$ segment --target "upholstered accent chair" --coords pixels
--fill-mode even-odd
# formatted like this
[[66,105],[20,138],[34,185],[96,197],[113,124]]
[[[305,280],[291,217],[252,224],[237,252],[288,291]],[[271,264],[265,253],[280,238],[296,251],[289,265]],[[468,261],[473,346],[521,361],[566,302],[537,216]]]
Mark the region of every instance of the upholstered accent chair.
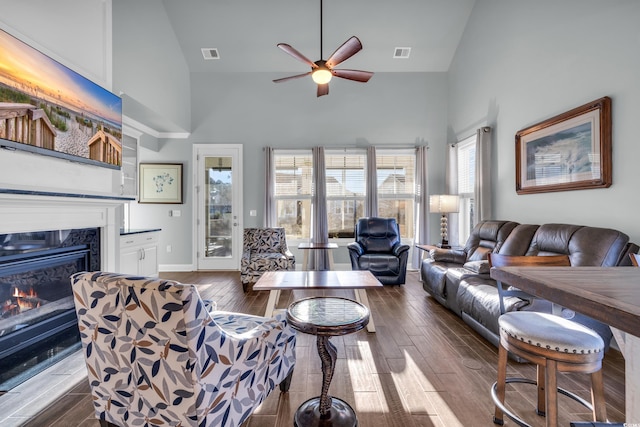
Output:
[[195,286],[162,279],[129,276],[102,272],[81,272],[71,277],[75,307],[96,416],[104,426],[239,426],[244,422],[278,384],[282,392],[288,390],[295,362],[296,332],[288,325],[284,312],[268,318],[236,313],[208,311]]
[[241,260],[241,279],[244,291],[246,292],[250,284],[255,283],[265,271],[278,271],[295,270],[295,258],[288,248],[286,240],[286,236],[284,228],[278,227],[268,227],[266,228],[245,228],[243,236],[243,252]]
[[355,242],[348,244],[352,270],[369,270],[383,285],[400,285],[405,283],[409,245],[402,244],[399,227],[395,218],[365,217],[358,220],[355,230]]

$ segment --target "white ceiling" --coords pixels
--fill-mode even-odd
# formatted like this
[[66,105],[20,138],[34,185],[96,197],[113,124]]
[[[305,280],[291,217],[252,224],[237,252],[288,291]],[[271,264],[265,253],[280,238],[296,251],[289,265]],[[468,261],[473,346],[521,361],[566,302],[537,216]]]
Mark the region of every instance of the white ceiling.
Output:
[[[323,56],[320,55],[320,0],[163,0],[166,11],[189,68],[193,72],[266,72],[283,73],[282,77],[308,71],[307,66],[277,48],[277,43],[288,43],[312,61],[326,59],[351,36],[356,35],[364,45],[364,49],[337,67],[378,72],[442,72],[448,69],[476,0],[323,0]],[[221,59],[204,61],[200,48],[217,48]],[[411,47],[410,59],[392,59],[395,47]]]

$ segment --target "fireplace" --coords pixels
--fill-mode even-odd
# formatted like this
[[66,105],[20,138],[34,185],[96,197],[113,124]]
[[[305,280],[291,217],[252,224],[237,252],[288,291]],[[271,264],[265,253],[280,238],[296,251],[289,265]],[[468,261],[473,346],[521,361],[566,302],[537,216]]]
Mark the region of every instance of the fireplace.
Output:
[[[118,271],[119,242],[120,238],[119,232],[123,218],[122,206],[132,198],[105,194],[79,194],[52,190],[0,188],[0,231],[3,261],[2,267],[12,263],[9,275],[22,275],[22,283],[29,283],[25,272],[22,261],[33,261],[36,256],[50,256],[49,260],[60,261],[59,256],[75,247],[88,244],[81,242],[79,230],[92,229],[97,240],[89,244],[89,270]],[[78,350],[59,347],[68,344],[68,339],[77,340],[77,325],[73,308],[47,315],[46,322],[40,322],[45,328],[37,328],[26,323],[27,318],[41,311],[21,310],[22,318],[13,329],[20,329],[21,338],[7,332],[1,337],[0,350],[5,355],[0,362],[0,395],[41,372],[44,365],[51,365]],[[64,176],[73,177],[73,186],[83,182],[91,182],[95,185],[111,182],[108,178],[86,180],[78,179],[79,173],[65,172]],[[49,304],[55,298],[35,287],[34,292]],[[50,336],[40,344],[27,347],[21,342],[32,343],[39,334]],[[14,375],[5,367],[5,362],[27,369]],[[2,182],[10,182],[6,169],[1,169]],[[70,287],[69,276],[57,282]],[[49,402],[53,403],[58,394],[51,392]],[[66,262],[56,267],[59,271],[67,268]],[[5,296],[14,293],[9,286]],[[3,289],[7,278],[0,278]],[[28,294],[30,288],[23,286],[23,292]],[[24,347],[16,353],[14,345]],[[0,303],[4,304],[9,299],[2,297]],[[36,346],[47,350],[32,351]],[[16,245],[8,244],[9,240],[20,243]],[[113,185],[120,184],[114,176]],[[73,332],[54,332],[60,329]],[[85,263],[76,259],[70,262]],[[41,304],[42,311],[49,309]],[[22,181],[32,175],[26,174]],[[71,258],[79,256],[72,253]],[[73,164],[67,168],[73,170]],[[53,328],[49,333],[46,328]],[[47,277],[45,273],[37,274]]]
[[0,234],[0,365],[7,365],[13,356],[69,330],[77,329],[71,286],[69,277],[77,271],[100,271],[100,231],[97,227],[86,229],[58,230],[18,233]]

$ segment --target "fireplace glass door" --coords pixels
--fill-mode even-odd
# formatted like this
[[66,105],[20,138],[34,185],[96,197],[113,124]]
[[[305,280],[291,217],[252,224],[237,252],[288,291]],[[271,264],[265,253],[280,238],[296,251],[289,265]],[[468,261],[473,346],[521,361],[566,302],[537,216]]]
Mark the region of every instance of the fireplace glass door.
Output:
[[95,271],[100,269],[99,242],[99,229],[76,229],[7,234],[0,235],[0,393],[7,391],[7,384],[17,384],[11,375],[25,377],[19,368],[36,364],[52,355],[53,351],[43,348],[43,343],[48,342],[59,347],[63,335],[68,336],[70,331],[77,335],[77,324],[71,287],[70,276],[81,271]]

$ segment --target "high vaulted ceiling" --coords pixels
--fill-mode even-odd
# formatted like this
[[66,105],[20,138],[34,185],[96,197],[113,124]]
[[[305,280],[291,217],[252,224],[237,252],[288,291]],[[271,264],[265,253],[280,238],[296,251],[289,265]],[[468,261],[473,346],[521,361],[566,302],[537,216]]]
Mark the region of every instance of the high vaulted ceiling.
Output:
[[[326,59],[351,36],[356,35],[363,43],[363,50],[337,67],[378,72],[438,72],[447,71],[476,0],[323,0],[323,46],[322,59],[320,52],[320,0],[163,0],[166,11],[189,68],[193,72],[268,72],[281,73],[285,76],[308,71],[308,67],[277,48],[277,43],[287,43],[311,60]],[[218,48],[220,59],[204,61],[200,48]],[[392,59],[396,47],[408,47],[412,49],[409,59]]]

